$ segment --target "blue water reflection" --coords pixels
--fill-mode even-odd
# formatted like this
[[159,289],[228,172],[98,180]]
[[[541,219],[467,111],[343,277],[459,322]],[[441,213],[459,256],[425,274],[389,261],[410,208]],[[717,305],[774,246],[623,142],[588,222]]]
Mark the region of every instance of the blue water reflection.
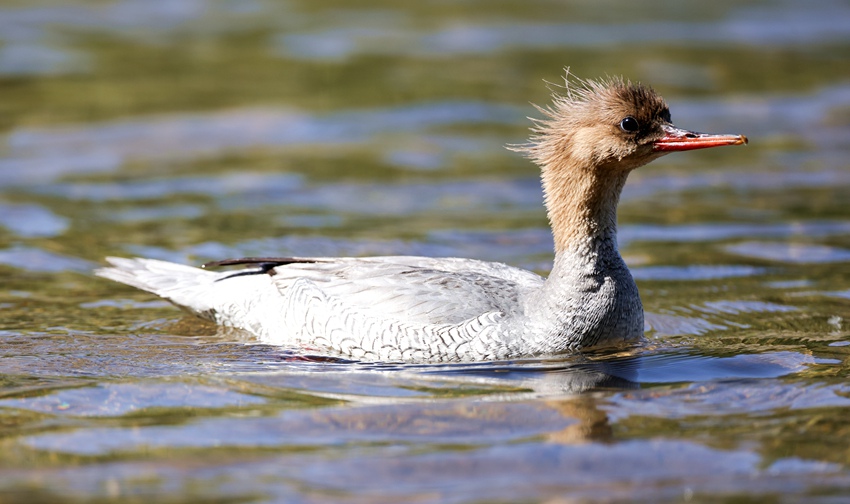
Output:
[[[437,503],[605,501],[840,500],[850,489],[846,458],[850,303],[850,169],[850,6],[844,1],[579,3],[458,1],[421,3],[191,0],[41,1],[0,5],[0,341],[0,500],[14,502],[87,501]],[[747,134],[752,142],[744,148],[671,155],[632,173],[620,203],[620,246],[640,288],[646,313],[646,341],[634,346],[545,359],[454,365],[350,362],[305,349],[263,345],[245,332],[222,329],[184,315],[165,301],[91,276],[106,255],[139,255],[188,263],[250,255],[352,256],[400,254],[471,257],[505,262],[547,274],[553,254],[536,166],[503,146],[524,142],[536,110],[560,84],[564,66],[579,77],[621,75],[653,85],[668,99],[676,125],[704,131]]]

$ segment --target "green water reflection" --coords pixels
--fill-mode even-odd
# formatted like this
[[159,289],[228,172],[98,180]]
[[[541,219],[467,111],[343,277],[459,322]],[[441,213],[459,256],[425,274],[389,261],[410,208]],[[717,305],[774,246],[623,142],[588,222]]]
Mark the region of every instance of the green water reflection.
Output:
[[[640,2],[462,1],[458,2],[308,1],[53,1],[0,3],[0,502],[661,502],[834,502],[850,495],[850,385],[850,241],[848,145],[850,126],[850,9],[845,2]],[[184,317],[164,301],[90,275],[106,255],[142,255],[193,263],[244,255],[419,255],[473,257],[507,262],[547,273],[552,249],[535,167],[502,146],[526,139],[535,103],[545,105],[567,66],[580,78],[619,74],[651,84],[669,100],[676,124],[698,130],[748,134],[749,147],[666,157],[632,175],[620,208],[621,246],[639,284],[648,319],[648,343],[617,355],[595,354],[553,360],[454,366],[367,365],[307,357],[299,350],[258,345],[250,336]]]

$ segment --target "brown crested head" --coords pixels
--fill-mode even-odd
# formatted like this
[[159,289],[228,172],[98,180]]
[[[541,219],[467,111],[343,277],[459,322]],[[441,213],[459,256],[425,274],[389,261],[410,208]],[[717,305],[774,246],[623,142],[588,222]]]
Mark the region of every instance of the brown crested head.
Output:
[[602,81],[577,81],[576,87],[567,82],[565,95],[554,95],[552,105],[547,108],[537,107],[547,118],[535,121],[534,134],[529,144],[517,148],[545,168],[567,164],[580,169],[604,169],[616,172],[630,171],[672,151],[746,143],[746,137],[738,135],[708,135],[675,128],[672,124],[668,105],[652,88],[620,78],[613,78]]
[[554,96],[553,103],[547,108],[538,108],[547,118],[535,121],[531,143],[511,148],[526,154],[542,168],[542,181],[547,211],[552,226],[557,251],[564,251],[587,242],[587,237],[614,236],[616,232],[616,208],[620,193],[630,171],[670,152],[746,143],[746,137],[739,135],[709,135],[676,128],[671,123],[669,108],[663,99],[649,87],[615,78],[602,81],[576,81],[576,86],[567,81],[566,94]]
[[579,168],[618,167],[630,170],[648,162],[659,155],[652,150],[652,142],[663,136],[662,125],[670,123],[670,113],[666,102],[651,88],[617,78],[604,81],[578,81],[576,86],[567,83],[565,95],[554,95],[552,104],[547,108],[537,107],[547,118],[535,121],[531,143],[521,148],[532,159],[543,167],[566,162]]

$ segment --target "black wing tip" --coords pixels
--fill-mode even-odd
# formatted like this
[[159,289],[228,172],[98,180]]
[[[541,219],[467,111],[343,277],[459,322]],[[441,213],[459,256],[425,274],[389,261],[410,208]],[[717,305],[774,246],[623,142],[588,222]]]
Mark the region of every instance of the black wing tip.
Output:
[[250,269],[238,271],[217,280],[215,281],[219,281],[242,276],[261,274],[267,274],[273,276],[276,274],[274,268],[288,264],[301,263],[310,263],[325,262],[319,259],[303,258],[265,257],[245,257],[247,258],[228,259],[204,263],[201,267],[205,269],[230,266],[256,266],[256,269]]
[[237,258],[213,261],[202,264],[201,268],[207,269],[212,268],[229,266],[250,265],[256,265],[265,268],[271,268],[288,264],[299,263],[310,263],[325,262],[319,259],[311,258],[283,257],[246,257],[244,258]]

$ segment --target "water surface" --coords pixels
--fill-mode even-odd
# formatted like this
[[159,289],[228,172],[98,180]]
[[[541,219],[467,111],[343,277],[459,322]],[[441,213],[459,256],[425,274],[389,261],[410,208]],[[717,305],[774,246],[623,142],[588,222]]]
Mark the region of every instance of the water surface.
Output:
[[[552,1],[419,3],[315,1],[53,1],[0,3],[0,448],[0,501],[5,502],[607,502],[840,502],[850,494],[850,213],[850,7],[843,1],[794,2],[720,1],[697,5],[668,1],[567,4]],[[567,67],[582,78],[619,74],[651,84],[669,100],[676,125],[703,131],[748,134],[750,146],[668,156],[632,174],[620,208],[620,248],[637,279],[647,313],[647,343],[624,350],[552,359],[457,365],[366,364],[317,358],[188,318],[162,300],[91,275],[107,255],[140,255],[196,264],[232,256],[418,254],[502,261],[546,273],[551,266],[551,242],[535,167],[503,146],[525,140],[534,103],[545,104]]]

